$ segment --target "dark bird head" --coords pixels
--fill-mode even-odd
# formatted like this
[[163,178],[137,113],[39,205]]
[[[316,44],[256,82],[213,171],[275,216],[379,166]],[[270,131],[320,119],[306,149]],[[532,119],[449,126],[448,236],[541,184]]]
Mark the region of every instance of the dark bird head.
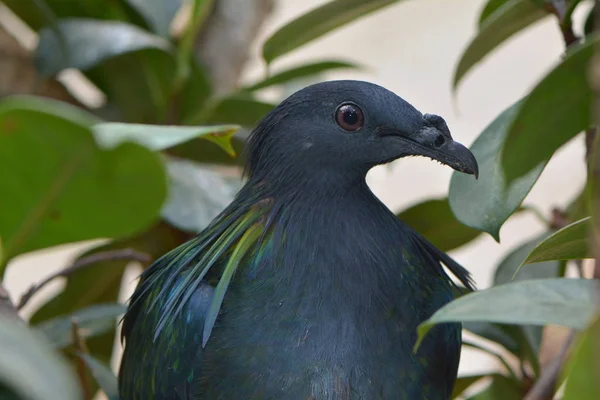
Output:
[[302,179],[302,174],[312,180],[320,176],[336,179],[344,176],[365,175],[372,166],[386,163],[405,156],[425,156],[449,166],[456,170],[478,176],[478,165],[474,156],[468,149],[453,139],[443,117],[430,114],[423,114],[403,99],[385,88],[367,82],[343,80],[320,83],[302,89],[285,100],[268,115],[254,131],[249,142],[247,171],[251,177],[262,179],[267,178],[282,180],[284,176],[293,179]]

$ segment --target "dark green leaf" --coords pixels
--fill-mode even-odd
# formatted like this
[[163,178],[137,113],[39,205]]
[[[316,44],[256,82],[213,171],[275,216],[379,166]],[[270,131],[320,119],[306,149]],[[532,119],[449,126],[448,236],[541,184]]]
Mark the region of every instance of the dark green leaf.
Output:
[[269,64],[275,59],[307,43],[324,35],[329,32],[391,4],[398,2],[400,0],[334,0],[314,9],[285,25],[268,38],[263,47],[263,57]]
[[42,336],[35,334],[22,323],[16,322],[14,318],[0,314],[0,376],[0,394],[5,394],[7,387],[24,398],[31,400],[81,400],[81,393],[78,383],[64,359],[58,355]]
[[578,337],[575,343],[570,357],[565,368],[567,379],[564,394],[561,400],[596,400],[600,398],[600,381],[598,378],[600,375],[600,318],[597,317],[593,323]]
[[205,108],[209,105],[208,102],[213,90],[210,80],[205,70],[194,61],[190,61],[189,73],[181,89],[179,108],[177,118],[179,120],[186,121],[190,120],[197,115],[202,115]]
[[514,354],[519,354],[521,351],[519,340],[517,338],[518,332],[515,332],[515,327],[484,322],[463,322],[463,328],[472,333],[486,339],[496,343],[504,347],[510,352]]
[[168,150],[167,153],[174,156],[199,162],[205,164],[218,164],[220,165],[239,166],[243,165],[245,158],[244,150],[246,141],[236,136],[232,137],[231,143],[234,150],[238,156],[234,158],[223,152],[220,147],[213,143],[207,142],[202,139],[195,139],[184,144],[178,145]]
[[480,392],[469,397],[468,400],[523,400],[523,393],[521,388],[513,381],[503,375],[493,374],[491,384]]
[[295,67],[282,71],[271,76],[262,81],[253,84],[242,89],[244,91],[254,91],[269,87],[286,83],[298,79],[337,69],[359,69],[360,67],[356,64],[343,61],[323,61]]
[[[589,246],[589,234],[591,217],[587,217],[571,224],[557,231],[534,248],[523,262],[523,264],[530,264],[544,261],[561,260],[572,260],[589,258],[593,258],[593,254]],[[522,270],[528,270],[532,266],[524,266]]]
[[81,354],[80,352],[79,356],[84,362],[94,377],[96,381],[108,398],[110,400],[119,400],[118,385],[117,378],[108,366],[88,354]]
[[521,281],[502,285],[465,295],[449,303],[440,309],[429,319],[420,325],[418,329],[419,339],[415,347],[419,345],[426,333],[436,324],[447,322],[478,321],[512,324],[547,325],[560,325],[578,329],[584,329],[596,311],[595,300],[595,291],[600,290],[598,283],[592,280],[584,279],[576,279],[554,278]]
[[586,36],[591,34],[593,33],[595,29],[594,24],[595,26],[595,21],[596,3],[589,12],[585,20],[584,27],[584,32]]
[[93,129],[96,140],[101,147],[110,148],[127,141],[132,141],[154,150],[162,150],[170,148],[182,143],[186,143],[195,138],[200,137],[216,144],[231,156],[236,155],[231,145],[231,137],[239,128],[239,126],[233,125],[199,126],[174,126],[116,123],[104,123],[95,125]]
[[446,252],[459,247],[475,239],[481,232],[465,225],[461,223],[456,219],[449,206],[448,199],[445,198],[441,199],[433,199],[414,205],[398,214],[398,218],[406,223],[421,234],[437,247],[441,250]]
[[454,387],[451,398],[454,399],[459,396],[472,385],[476,382],[488,376],[484,374],[480,374],[476,375],[472,375],[459,377],[456,379]]
[[530,0],[509,0],[505,4],[498,8],[481,24],[477,36],[471,41],[462,55],[454,74],[453,83],[453,87],[455,90],[459,83],[469,70],[503,42],[526,27],[548,15],[546,11]]
[[253,127],[269,112],[275,107],[275,105],[255,100],[248,96],[237,95],[218,100],[211,106],[207,112],[202,115],[193,116],[190,120],[185,122],[187,125],[208,124],[238,124],[247,127]]
[[523,102],[522,106],[510,126],[501,156],[502,165],[507,183],[511,183],[518,178],[535,170],[548,161],[557,149],[591,125],[591,104],[592,94],[587,77],[588,64],[598,40],[598,36],[590,36],[583,45],[576,45],[569,52],[563,62],[551,71],[531,92]]
[[182,4],[182,0],[126,0],[146,21],[153,31],[159,35],[166,38],[170,37],[170,29],[172,21]]
[[460,173],[453,173],[449,193],[449,202],[452,210],[457,219],[466,225],[489,233],[498,241],[501,226],[517,209],[529,192],[543,170],[543,166],[539,166],[524,177],[509,185],[505,185],[500,162],[500,151],[504,144],[510,123],[518,112],[521,102],[517,102],[502,113],[490,124],[484,130],[471,146],[471,150],[477,159],[479,166],[479,179],[475,180],[470,176]]
[[54,347],[61,348],[68,346],[72,343],[72,324],[74,320],[78,325],[80,336],[84,338],[90,338],[104,333],[113,329],[115,324],[116,318],[124,313],[127,308],[121,304],[97,304],[77,311],[69,315],[58,317],[40,324],[36,326],[37,331],[45,335]]
[[53,75],[67,68],[86,70],[97,65],[103,61],[120,55],[134,52],[145,49],[156,49],[167,52],[171,50],[169,43],[157,36],[152,35],[133,25],[115,21],[102,21],[79,18],[60,20],[58,27],[66,41],[65,45],[69,54],[63,54],[63,46],[60,40],[51,28],[44,28],[40,33],[40,39],[35,56],[36,67],[41,74],[46,76]]
[[485,23],[487,19],[491,17],[495,12],[508,2],[508,0],[489,0],[482,9],[479,16],[478,20],[479,28]]
[[78,117],[84,113],[65,105],[57,106],[54,101],[26,98],[6,98],[0,105],[0,231],[7,260],[19,254],[60,244],[98,238],[115,238],[129,236],[149,226],[157,218],[166,195],[166,176],[160,157],[144,147],[131,143],[125,143],[114,149],[104,150],[97,148],[87,119]]

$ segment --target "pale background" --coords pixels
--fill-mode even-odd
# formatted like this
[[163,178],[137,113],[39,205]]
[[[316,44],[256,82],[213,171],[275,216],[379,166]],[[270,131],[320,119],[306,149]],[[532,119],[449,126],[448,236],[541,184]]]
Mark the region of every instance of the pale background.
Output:
[[[335,32],[277,61],[273,69],[313,60],[339,58],[355,61],[368,67],[366,71],[327,74],[327,79],[346,78],[368,80],[386,87],[400,95],[423,112],[439,114],[445,118],[455,139],[469,146],[485,126],[505,108],[524,95],[560,58],[564,48],[558,27],[551,17],[537,24],[502,46],[469,74],[462,84],[454,101],[450,90],[453,70],[460,54],[474,34],[478,15],[484,0],[412,0],[398,3]],[[369,174],[369,184],[377,195],[394,211],[428,198],[445,196],[452,170],[427,160],[411,158],[399,161],[387,167],[378,167]],[[543,227],[532,215],[524,213],[511,219],[502,229],[500,245],[487,235],[450,254],[471,271],[479,288],[488,287],[492,276],[492,267],[517,244],[542,232]],[[562,148],[549,164],[525,202],[537,206],[547,215],[553,206],[566,204],[580,189],[584,182],[583,141],[579,139]],[[6,279],[7,289],[17,299],[30,285],[67,264],[73,255],[89,243],[21,256],[10,264]],[[245,79],[261,76],[265,71],[259,57],[260,45],[267,36],[284,23],[308,10],[327,1],[321,0],[279,0],[275,11],[254,48],[254,57],[245,74]],[[476,351],[464,351],[460,367],[460,374],[490,370],[495,367],[493,360]],[[38,306],[41,298],[51,295],[63,283],[55,282],[35,297],[25,310],[27,316]],[[133,265],[124,279],[131,284],[122,295],[122,300],[127,300],[134,286],[138,269]],[[581,31],[583,12],[576,13],[576,28]],[[24,34],[22,39],[31,46],[35,46],[35,38]]]

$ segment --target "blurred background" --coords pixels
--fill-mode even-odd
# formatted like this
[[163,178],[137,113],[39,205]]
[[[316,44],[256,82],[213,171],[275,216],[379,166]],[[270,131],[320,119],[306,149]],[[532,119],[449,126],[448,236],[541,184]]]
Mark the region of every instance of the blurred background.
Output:
[[[356,79],[371,81],[394,91],[423,112],[444,116],[455,139],[469,146],[481,131],[503,110],[526,94],[561,58],[564,51],[561,34],[554,19],[546,18],[534,24],[503,44],[473,69],[454,94],[451,89],[453,75],[460,55],[476,32],[478,16],[485,2],[481,0],[420,0],[400,2],[356,21],[275,60],[268,68],[274,73],[292,66],[325,59],[342,59],[362,65],[362,70],[335,70],[259,92],[257,99],[274,103],[294,91],[317,80]],[[239,79],[241,85],[263,79],[267,68],[260,54],[265,39],[289,21],[326,2],[322,0],[243,0],[255,8],[252,14],[242,2],[225,1],[221,24],[227,24],[227,18],[247,20],[249,25],[231,33],[231,40],[249,44],[247,57],[241,56],[239,68],[222,72],[222,91],[232,90],[231,79]],[[412,158],[373,169],[368,178],[369,185],[391,210],[400,211],[429,198],[446,197],[452,170],[427,160]],[[531,213],[519,213],[502,226],[499,244],[487,233],[449,253],[472,273],[478,288],[489,287],[494,268],[502,258],[518,244],[543,232],[545,226]],[[537,207],[548,217],[553,207],[564,205],[580,191],[585,179],[583,141],[577,139],[558,151],[523,203]],[[16,257],[9,265],[5,279],[5,285],[15,302],[34,283],[69,264],[81,251],[103,244],[104,240],[92,240],[32,252]],[[5,55],[12,39],[31,52],[36,48],[38,36],[0,2],[0,23],[11,39],[4,38],[0,50]],[[93,108],[103,107],[105,96],[78,71],[69,69],[59,73],[58,78],[77,100]],[[27,68],[15,66],[16,61],[3,56],[0,61],[0,93],[7,94],[11,85],[29,79]],[[462,355],[460,374],[488,371],[497,367],[495,359],[482,352],[467,349]],[[24,315],[32,315],[38,307],[61,290],[65,282],[58,278],[40,291],[24,308]],[[136,284],[135,277],[142,270],[139,264],[131,262],[122,278],[119,300],[126,301]],[[586,5],[577,9],[574,16],[575,26],[580,27],[590,8]],[[207,45],[207,56],[228,51],[223,43]],[[184,6],[175,19],[172,28],[175,32],[188,11]],[[235,181],[239,175],[236,169],[227,169],[227,178]],[[113,368],[118,365],[119,352],[115,351],[112,361]],[[236,191],[224,189],[225,199]],[[115,341],[117,351],[120,345]]]

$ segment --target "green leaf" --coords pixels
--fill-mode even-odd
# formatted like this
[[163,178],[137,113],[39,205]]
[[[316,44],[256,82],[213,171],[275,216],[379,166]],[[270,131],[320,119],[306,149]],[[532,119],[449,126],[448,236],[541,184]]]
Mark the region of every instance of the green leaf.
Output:
[[456,219],[449,206],[448,199],[445,198],[441,199],[433,199],[414,205],[398,214],[398,218],[410,226],[421,234],[433,244],[441,250],[445,252],[455,249],[473,240],[479,236],[481,232],[463,224]]
[[154,125],[119,123],[104,123],[93,126],[93,128],[96,140],[99,145],[105,148],[110,148],[127,141],[132,141],[154,150],[164,150],[189,141],[195,138],[201,137],[218,145],[231,156],[235,156],[235,152],[231,145],[231,137],[239,128],[239,126],[233,125],[201,126],[189,127],[191,126],[176,126]]
[[248,96],[237,95],[218,100],[202,115],[192,116],[189,121],[184,122],[188,125],[205,124],[237,124],[246,127],[253,127],[273,109],[276,105],[255,100]]
[[493,374],[491,384],[481,391],[480,392],[469,397],[468,400],[521,400],[523,397],[523,390],[512,380],[500,374]]
[[516,337],[518,333],[514,331],[514,327],[510,326],[495,324],[484,322],[473,322],[471,321],[462,323],[464,329],[474,334],[503,346],[505,348],[510,352],[514,354],[519,354],[521,350],[520,344]]
[[0,200],[0,235],[3,239],[6,259],[26,252],[62,244],[97,238],[115,238],[129,236],[147,227],[156,220],[166,195],[166,178],[164,168],[158,155],[137,144],[125,143],[114,149],[102,150],[96,146],[91,130],[79,120],[72,119],[70,113],[58,114],[49,113],[47,108],[34,108],[40,102],[10,98],[0,102]]
[[453,84],[455,90],[468,71],[503,42],[518,32],[550,14],[530,0],[508,0],[505,4],[498,8],[481,23],[479,31],[477,35],[469,44],[463,53],[454,73]]
[[156,34],[166,38],[170,37],[170,29],[172,21],[182,4],[182,0],[126,0],[144,19]]
[[592,280],[555,278],[530,280],[506,284],[464,295],[441,308],[429,319],[421,324],[418,329],[418,339],[415,349],[419,346],[426,333],[436,324],[448,322],[479,321],[510,324],[547,325],[561,325],[576,329],[584,329],[595,312],[595,291],[600,290],[598,283]]
[[489,0],[482,9],[479,16],[478,21],[479,29],[484,24],[486,20],[505,4],[509,0]]
[[502,166],[507,183],[511,183],[519,177],[530,173],[549,160],[557,149],[592,124],[591,113],[592,94],[587,77],[588,65],[599,37],[590,35],[584,44],[573,46],[562,63],[552,70],[531,92],[523,104],[508,130],[506,141],[501,153]]
[[522,102],[517,102],[503,112],[489,125],[483,131],[470,148],[479,164],[479,179],[475,180],[471,177],[461,173],[453,173],[451,180],[449,194],[449,201],[452,211],[459,221],[470,227],[487,232],[499,241],[500,228],[506,221],[518,208],[535,183],[542,171],[544,166],[539,166],[522,178],[508,185],[505,184],[504,177],[500,162],[500,152],[506,139],[507,130],[518,111]]
[[78,353],[79,357],[83,360],[98,384],[106,395],[109,400],[119,400],[118,385],[117,378],[108,366],[88,354]]
[[597,317],[593,323],[577,338],[565,369],[567,378],[564,394],[561,400],[596,400],[600,398],[600,382],[598,378],[600,375],[600,318]]
[[331,61],[324,61],[303,65],[285,70],[275,74],[263,80],[241,89],[243,91],[255,91],[273,86],[287,83],[294,80],[322,73],[327,71],[339,69],[361,69],[358,65],[350,62],[333,60]]
[[82,398],[78,383],[68,365],[41,336],[34,333],[23,324],[15,322],[14,318],[0,314],[0,364],[0,391],[7,387],[24,398],[31,400],[78,400]]
[[202,139],[194,139],[184,144],[183,143],[167,150],[168,154],[177,157],[192,160],[204,164],[213,164],[233,166],[242,166],[245,160],[246,154],[244,155],[245,141],[237,135],[232,137],[231,144],[234,151],[238,157],[232,157],[223,151],[220,147],[213,143]]
[[[586,217],[567,226],[559,230],[546,239],[535,247],[523,262],[522,264],[530,264],[543,261],[562,260],[575,260],[580,259],[593,258],[592,250],[589,247],[589,239],[590,223],[591,217]],[[527,266],[522,269],[528,270],[532,266]]]
[[126,311],[126,307],[121,304],[98,304],[82,309],[80,309],[70,315],[58,317],[40,324],[36,326],[36,330],[45,335],[53,345],[58,348],[63,348],[72,344],[72,326],[73,320],[77,322],[80,336],[84,338],[88,338],[96,336],[111,330],[114,328],[116,318],[121,315]]
[[458,397],[466,390],[472,385],[476,382],[489,375],[483,374],[479,374],[477,375],[473,375],[458,377],[455,382],[454,388],[452,393],[451,398],[454,399]]
[[161,214],[165,220],[184,231],[197,233],[204,229],[233,200],[243,183],[238,176],[230,177],[201,165],[187,160],[168,158],[167,163],[167,169],[170,183],[168,199]]
[[384,7],[395,3],[400,0],[334,0],[314,9],[285,25],[268,38],[263,47],[263,57],[268,64],[275,59],[316,39],[335,29],[367,15]]
[[130,53],[145,49],[157,49],[166,52],[170,52],[170,44],[161,38],[153,35],[133,25],[115,21],[102,21],[78,18],[59,20],[58,28],[66,40],[67,54],[63,54],[63,47],[60,40],[52,29],[44,28],[40,33],[40,38],[35,55],[35,61],[38,71],[45,76],[50,76],[68,68],[86,70],[97,65],[103,61],[119,55]]
[[192,59],[192,60],[179,68],[186,68],[186,72],[179,72],[186,75],[185,81],[181,88],[178,120],[187,121],[197,115],[201,115],[209,104],[210,97],[213,91],[210,79],[205,70]]

